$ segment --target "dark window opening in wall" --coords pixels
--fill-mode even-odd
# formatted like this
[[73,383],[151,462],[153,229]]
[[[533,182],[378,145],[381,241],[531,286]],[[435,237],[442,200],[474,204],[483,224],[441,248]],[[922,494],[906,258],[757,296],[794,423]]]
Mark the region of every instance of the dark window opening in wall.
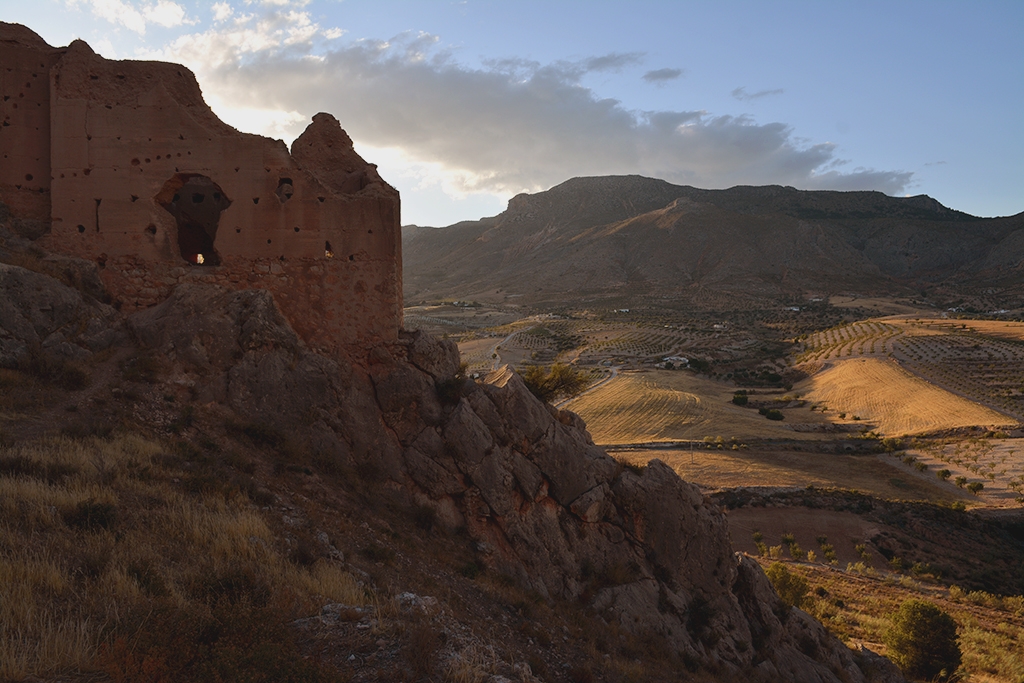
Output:
[[331,243],[329,241],[325,241],[325,258],[330,259],[334,257],[334,254]]
[[84,225],[80,224],[77,227],[78,232],[80,233],[84,233],[86,229]]
[[99,210],[102,200],[101,198],[98,198],[94,200],[95,202],[95,228],[96,232],[100,232],[99,214]]
[[197,174],[177,173],[166,182],[155,200],[175,218],[177,226],[177,242],[181,257],[190,264],[213,266],[220,264],[221,259],[214,245],[221,213],[232,203],[224,194],[222,189],[209,177]]
[[283,203],[287,201],[293,196],[294,192],[292,181],[290,178],[280,178],[278,187],[276,193],[280,201]]

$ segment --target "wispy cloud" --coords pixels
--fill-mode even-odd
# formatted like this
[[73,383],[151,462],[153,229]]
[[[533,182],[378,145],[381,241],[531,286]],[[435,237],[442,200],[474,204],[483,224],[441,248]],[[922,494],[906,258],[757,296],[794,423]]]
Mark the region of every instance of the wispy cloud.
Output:
[[[205,90],[219,102],[264,115],[274,122],[276,135],[301,133],[297,112],[306,120],[317,111],[332,111],[359,145],[395,151],[410,163],[434,169],[452,192],[483,191],[504,194],[543,189],[573,176],[637,173],[705,187],[773,183],[807,188],[874,189],[897,195],[911,182],[911,172],[860,170],[844,173],[832,143],[807,144],[797,139],[785,123],[759,123],[750,118],[713,114],[703,110],[635,111],[614,99],[602,97],[582,83],[588,73],[633,68],[644,61],[639,53],[616,53],[550,63],[511,59],[489,62],[478,68],[464,66],[429,33],[405,33],[387,40],[338,41],[339,28],[319,25],[303,8],[264,8],[248,14],[235,13],[207,31],[184,35],[154,57],[184,62],[196,71]],[[655,83],[679,77],[675,69],[647,72]],[[780,91],[767,91],[746,96],[757,97]]]
[[645,73],[641,78],[645,81],[656,84],[662,84],[666,82],[680,78],[684,73],[684,69],[674,68],[661,68],[663,69],[652,70]]
[[179,4],[170,0],[157,0],[153,2],[133,2],[129,0],[66,0],[67,5],[72,8],[83,8],[97,17],[115,25],[119,25],[141,35],[145,33],[147,26],[151,24],[167,28],[185,25],[196,22],[188,20],[185,9]]
[[739,87],[731,91],[732,96],[737,99],[743,101],[748,101],[762,98],[770,96],[783,94],[784,90],[780,88],[778,89],[763,90],[753,93],[748,93],[745,87]]

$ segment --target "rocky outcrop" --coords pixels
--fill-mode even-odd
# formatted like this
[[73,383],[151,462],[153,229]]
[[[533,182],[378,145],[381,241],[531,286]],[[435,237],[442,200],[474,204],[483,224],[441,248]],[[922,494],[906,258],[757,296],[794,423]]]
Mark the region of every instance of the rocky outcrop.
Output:
[[133,334],[191,378],[201,399],[221,401],[250,419],[277,426],[301,437],[318,458],[357,471],[371,467],[408,501],[433,507],[441,524],[467,530],[485,563],[548,597],[580,601],[631,633],[663,637],[684,660],[723,674],[743,672],[752,681],[852,681],[901,679],[892,667],[860,666],[867,656],[856,656],[803,611],[784,607],[755,561],[732,553],[722,512],[659,460],[639,470],[624,467],[593,444],[578,417],[536,400],[516,374],[506,370],[479,382],[459,378],[457,348],[419,333],[403,333],[396,344],[375,347],[364,366],[312,353],[287,325],[267,292],[234,292],[206,286],[179,287],[165,303],[130,318]]
[[[109,347],[124,336],[117,312],[76,289],[59,283],[52,277],[17,266],[0,263],[0,341],[0,367],[17,367],[35,355],[42,354],[64,360],[81,360]],[[74,269],[77,264],[68,264],[68,268]]]

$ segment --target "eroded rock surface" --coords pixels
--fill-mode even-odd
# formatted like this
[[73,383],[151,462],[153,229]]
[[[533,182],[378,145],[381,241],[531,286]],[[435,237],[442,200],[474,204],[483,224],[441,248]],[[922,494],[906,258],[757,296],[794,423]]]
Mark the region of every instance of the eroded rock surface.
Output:
[[269,294],[261,291],[233,292],[209,286],[179,287],[164,304],[130,318],[132,333],[194,380],[200,396],[225,402],[239,414],[301,435],[306,446],[346,467],[374,466],[408,501],[433,507],[439,520],[451,528],[465,528],[480,551],[482,561],[548,597],[582,601],[629,632],[661,635],[684,659],[721,673],[742,673],[752,681],[902,681],[895,668],[869,653],[856,656],[803,611],[784,607],[757,563],[731,551],[723,513],[658,459],[639,471],[625,468],[592,444],[578,417],[537,401],[514,372],[500,372],[481,383],[457,378],[458,358],[454,345],[416,333],[403,333],[395,345],[376,347],[365,366],[312,353],[286,323]]

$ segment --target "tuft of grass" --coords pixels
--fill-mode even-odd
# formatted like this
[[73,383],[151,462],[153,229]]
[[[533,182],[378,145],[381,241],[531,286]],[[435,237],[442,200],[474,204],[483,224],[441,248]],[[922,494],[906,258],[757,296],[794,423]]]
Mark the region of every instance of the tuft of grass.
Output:
[[230,487],[188,492],[180,468],[189,456],[194,467],[203,465],[198,448],[175,457],[175,448],[133,434],[118,434],[109,439],[59,437],[0,449],[0,680],[59,676],[73,671],[98,670],[114,681],[243,680],[256,681],[327,681],[333,679],[301,656],[286,627],[296,611],[310,613],[326,601],[363,606],[372,598],[351,575],[322,557],[308,564],[292,563],[252,500]]

